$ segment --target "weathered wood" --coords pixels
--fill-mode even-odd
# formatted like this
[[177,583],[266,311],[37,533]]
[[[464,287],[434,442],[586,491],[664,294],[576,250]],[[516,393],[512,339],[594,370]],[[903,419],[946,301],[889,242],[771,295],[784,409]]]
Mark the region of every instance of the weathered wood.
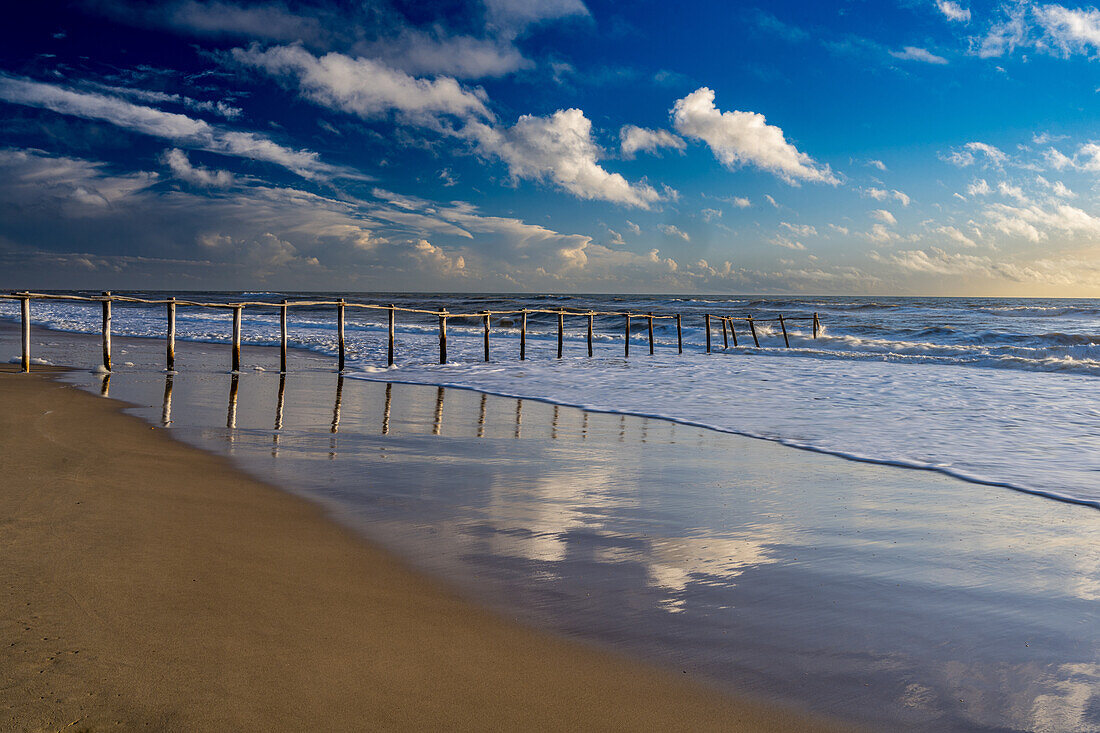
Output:
[[166,370],[170,372],[174,371],[175,359],[176,316],[176,307],[175,298],[171,297],[166,305],[167,326],[166,327]]
[[781,327],[786,347],[786,348],[790,348],[790,346],[787,331],[785,325],[784,317],[780,314],[779,320]]
[[112,312],[110,296],[111,292],[107,291],[102,294],[106,299],[102,301],[102,352],[103,366],[106,371],[110,372],[112,368],[111,359],[111,328]]
[[624,356],[629,358],[630,340],[631,318],[629,314],[625,314],[625,337]]
[[344,299],[340,299],[337,309],[338,324],[338,371],[344,371],[345,365],[345,303]]
[[22,347],[21,356],[21,371],[25,373],[30,373],[30,301],[29,297],[23,297],[20,299],[21,321],[21,343]]
[[708,313],[705,316],[706,348],[706,353],[711,353],[711,317]]
[[649,351],[651,357],[654,353],[654,318],[651,311],[648,315],[648,329]]
[[734,347],[738,347],[738,342],[737,337],[734,326],[734,321],[733,317],[729,317],[728,319],[730,331]]
[[395,315],[396,311],[395,306],[391,304],[388,310],[388,365],[393,367],[395,354]]
[[484,361],[486,362],[490,361],[490,321],[491,317],[489,311],[485,311],[483,318],[484,338]]
[[819,331],[819,320],[817,312],[813,312],[813,338],[817,339]]
[[232,367],[231,371],[235,373],[240,371],[240,358],[241,326],[242,306],[237,305],[233,307],[232,330]]
[[287,371],[288,328],[288,303],[287,299],[283,299],[280,309],[280,373],[284,375]]
[[677,313],[676,318],[677,335],[678,347],[678,353],[681,354],[683,353],[682,329],[682,322],[681,315]]
[[722,324],[723,345],[724,349],[728,349],[729,345],[728,335],[727,330],[727,323],[728,319],[725,317],[719,317]]
[[589,357],[593,357],[593,341],[594,319],[594,315],[590,313],[587,318],[587,348]]
[[760,346],[753,318],[750,315],[747,319],[749,324],[754,343],[756,347]]
[[557,358],[561,359],[563,356],[563,344],[564,322],[564,313],[560,310],[558,314],[557,333]]
[[520,360],[525,360],[526,356],[526,342],[527,320],[527,312],[525,308],[521,313],[520,347]]
[[447,324],[447,320],[446,309],[443,309],[443,314],[439,316],[439,363],[444,365],[447,361],[447,334],[446,330]]

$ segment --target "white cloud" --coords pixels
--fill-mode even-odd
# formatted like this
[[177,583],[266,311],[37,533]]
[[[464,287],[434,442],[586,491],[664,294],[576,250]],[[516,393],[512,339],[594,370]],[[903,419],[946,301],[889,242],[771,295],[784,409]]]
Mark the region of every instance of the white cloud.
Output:
[[640,226],[633,222],[626,220],[625,223],[627,229],[632,232],[636,236],[641,234],[641,230]]
[[849,228],[844,226],[833,224],[828,224],[829,228],[833,231],[839,234],[846,236],[850,234]]
[[1024,194],[1020,187],[1011,185],[1005,181],[998,182],[998,190],[1001,195],[1013,198],[1020,203],[1025,204],[1031,203],[1029,200]]
[[130,87],[124,87],[95,83],[90,83],[86,85],[114,95],[123,96],[145,102],[157,104],[178,104],[192,110],[216,114],[229,120],[234,120],[241,116],[242,110],[222,101],[198,100],[184,95]]
[[1042,208],[1033,204],[1016,207],[1003,204],[993,204],[986,209],[984,213],[995,229],[1007,235],[1018,236],[1033,242],[1038,242],[1047,238],[1050,231],[1087,235],[1093,237],[1100,236],[1100,218],[1095,217],[1080,209],[1063,203],[1057,203],[1049,208]]
[[779,205],[775,199],[771,195],[765,194],[764,197],[774,208],[778,209]]
[[885,189],[871,188],[865,190],[866,195],[878,201],[883,201],[890,195]]
[[970,10],[951,0],[936,0],[936,6],[945,17],[951,21],[968,23],[971,19],[971,14]]
[[889,51],[890,55],[896,58],[904,60],[911,60],[938,65],[943,65],[948,63],[947,59],[934,54],[925,49],[911,46],[906,46],[900,51]]
[[769,240],[770,243],[776,246],[798,251],[803,251],[807,248],[800,242],[781,235],[777,235]]
[[969,196],[982,195],[988,195],[993,192],[986,179],[975,179],[972,183],[967,186],[967,192]]
[[624,157],[631,158],[639,151],[655,153],[662,148],[672,148],[683,151],[687,145],[683,139],[665,130],[653,130],[625,124],[620,131],[620,145]]
[[963,246],[971,248],[978,247],[975,242],[954,226],[942,226],[936,229],[938,233],[942,234],[952,241]]
[[70,216],[76,218],[103,215],[138,198],[159,179],[156,173],[144,172],[115,175],[108,173],[104,164],[74,158],[49,156],[39,151],[0,149],[0,167],[3,171],[4,203],[8,205],[27,206],[48,212],[50,216]]
[[412,74],[444,75],[465,79],[496,78],[524,69],[532,68],[535,64],[525,57],[510,40],[495,37],[481,38],[465,35],[451,35],[436,27],[431,32],[407,27],[394,37],[382,39],[369,44],[356,44],[358,55],[379,59],[391,67]]
[[704,220],[708,223],[715,219],[722,217],[723,213],[721,209],[705,208],[700,211],[700,214]]
[[235,179],[232,173],[224,170],[213,170],[206,168],[193,166],[184,152],[178,149],[169,149],[161,157],[161,161],[169,167],[175,177],[193,185],[205,187],[222,188],[233,185]]
[[803,237],[816,236],[817,234],[816,228],[811,225],[805,224],[794,224],[787,222],[780,222],[779,226],[786,229],[791,232],[796,236]]
[[1100,11],[1095,8],[1083,9],[1070,9],[1057,5],[1049,4],[1033,8],[1035,17],[1049,39],[1050,43],[1066,55],[1076,52],[1088,52],[1100,47]]
[[1068,168],[1086,172],[1100,172],[1100,144],[1094,143],[1087,143],[1080,146],[1075,154],[1071,158],[1052,147],[1044,152],[1044,157],[1047,163],[1057,170],[1062,170]]
[[690,235],[673,225],[667,225],[663,224],[656,227],[666,235],[682,239],[686,242],[690,241]]
[[591,123],[580,109],[558,110],[548,117],[523,115],[512,128],[495,128],[479,123],[470,123],[466,133],[476,141],[482,154],[496,156],[505,162],[513,179],[549,180],[579,198],[600,200],[647,209],[662,196],[645,183],[631,184],[622,175],[606,171],[597,162],[602,152],[592,139]]
[[956,150],[949,153],[939,155],[940,159],[961,168],[967,167],[974,164],[975,158],[973,154],[964,150]]
[[739,208],[747,208],[751,207],[751,200],[746,197],[733,197],[730,201],[731,204]]
[[337,53],[329,53],[318,58],[300,46],[281,46],[262,50],[255,46],[248,49],[232,49],[231,54],[233,59],[242,65],[259,69],[285,82],[296,84],[301,95],[322,106],[347,112],[366,119],[380,118],[395,112],[405,122],[438,127],[440,116],[451,116],[462,119],[494,119],[486,104],[487,97],[481,89],[466,89],[453,78],[442,76],[431,79],[416,78],[373,59],[352,57]]
[[484,0],[485,5],[490,23],[506,32],[518,33],[530,25],[571,16],[588,16],[589,12],[584,3],[580,0]]
[[884,172],[888,170],[886,165],[883,161],[875,159],[867,160],[867,165],[878,169],[879,170]]
[[908,207],[911,202],[910,197],[906,194],[900,191],[896,190],[892,190],[891,193],[893,197],[901,203],[903,207]]
[[884,224],[890,225],[892,226],[897,224],[897,221],[894,215],[889,211],[882,209],[869,211],[869,215],[873,218]]
[[834,184],[840,183],[828,166],[818,164],[808,155],[799,151],[787,141],[782,130],[778,127],[766,124],[765,116],[752,112],[734,111],[720,112],[714,104],[715,93],[705,86],[676,102],[672,111],[676,131],[689,138],[704,141],[711,149],[718,160],[731,169],[748,164],[770,171],[788,183],[797,184],[801,180]]
[[0,74],[0,99],[13,103],[51,110],[56,113],[103,121],[131,131],[172,141],[178,146],[204,150],[230,156],[255,159],[280,165],[306,178],[321,178],[348,174],[345,170],[321,162],[317,153],[306,150],[295,150],[279,145],[267,137],[256,133],[227,130],[187,116],[142,106],[114,97],[99,94],[78,92],[58,86]]

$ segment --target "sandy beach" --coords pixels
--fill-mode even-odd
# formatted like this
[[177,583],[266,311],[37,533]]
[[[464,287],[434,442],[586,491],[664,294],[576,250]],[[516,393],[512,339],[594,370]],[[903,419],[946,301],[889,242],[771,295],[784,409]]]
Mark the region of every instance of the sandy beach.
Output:
[[611,729],[831,730],[830,726],[763,705],[731,700],[666,673],[522,627],[469,604],[329,520],[312,504],[246,477],[224,460],[176,443],[160,430],[119,412],[119,405],[40,376],[13,375],[9,366],[0,377],[0,449],[6,477],[0,496],[4,640],[0,670],[0,730],[90,730],[148,728],[175,730],[270,729]]

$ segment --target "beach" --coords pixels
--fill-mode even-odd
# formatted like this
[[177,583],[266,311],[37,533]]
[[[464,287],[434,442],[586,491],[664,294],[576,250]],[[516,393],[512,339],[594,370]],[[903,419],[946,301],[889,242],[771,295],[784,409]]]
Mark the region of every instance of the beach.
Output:
[[830,730],[830,726],[768,706],[732,700],[675,675],[526,628],[468,603],[327,519],[316,506],[243,475],[225,460],[182,445],[154,427],[119,412],[119,406],[40,376],[16,375],[9,366],[0,377],[0,447],[6,478],[0,501],[3,518],[3,635],[0,730],[121,730],[145,727],[162,730],[301,729],[603,729]]

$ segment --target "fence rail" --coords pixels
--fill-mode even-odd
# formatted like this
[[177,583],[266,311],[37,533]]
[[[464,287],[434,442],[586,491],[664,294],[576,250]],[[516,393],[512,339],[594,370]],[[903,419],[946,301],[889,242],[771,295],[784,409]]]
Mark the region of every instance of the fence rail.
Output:
[[[648,312],[583,310],[574,308],[486,310],[467,313],[403,307],[345,300],[300,300],[220,302],[206,302],[174,298],[152,299],[113,294],[108,291],[98,296],[65,295],[20,291],[0,295],[0,299],[19,301],[22,327],[22,371],[30,372],[30,305],[33,300],[100,303],[102,311],[102,338],[103,368],[111,372],[111,327],[113,302],[166,306],[166,367],[170,372],[175,366],[176,309],[181,306],[232,310],[232,372],[240,371],[242,313],[245,307],[276,308],[280,314],[280,372],[287,372],[288,325],[287,315],[290,308],[299,307],[333,306],[336,310],[338,341],[338,371],[345,369],[345,349],[344,326],[346,309],[353,308],[388,312],[388,365],[394,365],[396,314],[400,312],[438,317],[439,323],[439,364],[447,361],[447,319],[481,319],[484,331],[484,361],[490,361],[491,316],[520,316],[520,360],[526,360],[527,315],[536,314],[557,315],[557,358],[563,358],[565,317],[585,317],[587,321],[587,355],[593,357],[594,321],[595,316],[614,316],[624,318],[624,356],[629,356],[631,341],[631,318],[646,319],[649,355],[655,354],[653,323],[657,320],[676,320],[678,354],[683,354],[682,314],[659,314]],[[706,353],[712,353],[712,318],[720,320],[724,348],[728,348],[731,336],[735,347],[739,346],[734,321],[747,323],[755,347],[760,347],[756,324],[779,322],[785,346],[791,348],[786,326],[790,321],[812,321],[812,335],[815,340],[820,332],[820,320],[816,312],[808,316],[779,316],[774,319],[704,313]]]

